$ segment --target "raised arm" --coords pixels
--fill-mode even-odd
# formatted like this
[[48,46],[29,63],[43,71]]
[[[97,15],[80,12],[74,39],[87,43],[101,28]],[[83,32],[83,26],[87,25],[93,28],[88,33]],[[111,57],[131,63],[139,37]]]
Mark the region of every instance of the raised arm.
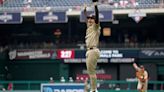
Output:
[[[84,11],[85,19],[87,19],[88,14],[87,16],[87,9],[86,11],[87,6],[88,5],[84,4]],[[88,20],[84,20],[86,21]]]
[[133,67],[138,71],[140,69],[135,62],[134,64],[133,62]]
[[99,12],[97,4],[97,2],[94,2],[95,12],[95,23],[98,24],[99,24]]

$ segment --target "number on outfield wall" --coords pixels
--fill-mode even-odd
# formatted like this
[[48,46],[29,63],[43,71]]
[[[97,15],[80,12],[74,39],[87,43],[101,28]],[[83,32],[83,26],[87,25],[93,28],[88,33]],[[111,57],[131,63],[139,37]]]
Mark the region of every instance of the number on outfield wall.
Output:
[[61,58],[70,58],[72,55],[72,51],[61,51]]

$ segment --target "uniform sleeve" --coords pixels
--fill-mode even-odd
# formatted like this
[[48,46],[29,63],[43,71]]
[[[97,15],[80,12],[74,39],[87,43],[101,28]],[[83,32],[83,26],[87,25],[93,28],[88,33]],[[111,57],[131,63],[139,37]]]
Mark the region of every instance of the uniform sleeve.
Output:
[[101,29],[100,24],[94,24],[94,30],[97,31]]
[[86,8],[84,8],[84,12],[83,12],[85,16],[85,21],[87,24],[87,12]]
[[133,67],[134,67],[136,71],[140,71],[141,70],[137,65],[136,63],[133,63]]
[[144,73],[144,79],[148,79],[148,72],[146,70]]

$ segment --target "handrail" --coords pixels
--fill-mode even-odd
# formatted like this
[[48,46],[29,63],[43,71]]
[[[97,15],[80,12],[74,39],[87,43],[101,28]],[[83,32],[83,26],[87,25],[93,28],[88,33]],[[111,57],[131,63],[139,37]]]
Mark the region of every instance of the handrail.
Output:
[[[10,82],[15,83],[47,83],[50,81],[44,81],[46,80],[42,81],[30,81],[26,80],[28,81],[0,81],[0,83],[12,83]],[[106,83],[135,83],[138,81],[132,81],[118,80],[107,80],[103,81],[97,81],[101,83],[101,82]],[[164,81],[149,81],[149,83],[158,83],[156,84],[160,83],[164,83]],[[61,81],[54,81],[58,83],[59,82]],[[67,80],[66,82],[68,82]]]
[[[73,49],[81,48],[81,46],[85,47],[85,44],[80,45],[77,43],[66,43],[68,44],[64,43],[66,44],[62,43],[64,44],[54,44],[51,46],[45,46],[41,44],[36,44],[34,47],[33,43],[31,46],[31,44],[22,46],[16,45],[9,45],[9,48],[14,49],[18,49],[16,48],[23,49],[56,49],[60,48],[58,49],[67,48],[75,48]],[[132,48],[162,48],[164,47],[164,43],[152,43],[148,44],[144,43],[131,44],[119,43],[106,43],[104,44],[100,44],[99,47],[102,48],[129,48],[127,49]]]
[[[6,85],[10,83],[14,84],[13,85],[13,90],[39,90],[40,88],[40,84],[43,83],[49,83],[49,81],[0,81],[0,85],[3,86],[1,85]],[[121,81],[113,80],[110,80],[106,81],[98,81],[98,83],[103,84],[109,84],[122,85],[126,84],[128,86],[126,86],[128,90],[132,90],[132,85],[137,83],[137,81],[131,81],[119,80]],[[164,82],[164,81],[149,81],[148,84],[152,84],[154,85],[153,90],[159,90],[163,90]],[[55,83],[60,83],[60,81],[55,81]],[[65,82],[68,83],[68,81]],[[113,89],[112,87],[111,90]],[[125,89],[120,89],[123,90]],[[157,88],[158,85],[158,89]]]

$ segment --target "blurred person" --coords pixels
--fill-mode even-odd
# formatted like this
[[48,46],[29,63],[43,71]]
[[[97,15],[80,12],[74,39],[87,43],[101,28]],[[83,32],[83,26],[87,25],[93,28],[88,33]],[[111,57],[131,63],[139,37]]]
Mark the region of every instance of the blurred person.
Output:
[[136,63],[133,63],[133,67],[135,68],[136,72],[136,76],[138,80],[137,90],[140,92],[147,92],[148,82],[148,73],[145,69],[143,65],[138,66]]
[[80,83],[80,79],[77,75],[76,80],[77,81],[75,82]]
[[130,41],[127,33],[126,35],[125,33],[124,38],[124,43],[125,47],[129,46]]
[[[160,7],[162,8],[164,4],[164,0],[160,0]],[[156,2],[157,2],[157,1],[156,0]]]
[[99,17],[99,13],[97,5],[97,1],[93,2],[95,10],[95,15],[92,15],[92,14],[88,16],[86,10],[87,6],[86,8],[86,4],[84,8],[84,13],[87,19],[86,21],[87,27],[85,39],[87,51],[86,54],[86,64],[87,70],[90,80],[91,91],[89,92],[97,92],[97,80],[96,71],[97,61],[100,55],[100,52],[98,48],[97,48],[99,43],[100,29]]
[[132,6],[132,7],[136,7],[137,3],[136,0],[130,0],[130,2]]
[[107,4],[108,2],[108,0],[101,0],[99,1],[103,4]]
[[74,82],[72,77],[69,77],[69,82]]
[[0,0],[0,4],[3,4],[3,0]]
[[8,67],[8,66],[3,67],[5,68],[5,78],[6,80],[11,81],[12,79],[12,75]]
[[8,85],[7,90],[13,90],[13,83],[10,82]]
[[150,39],[148,38],[146,38],[145,45],[146,47],[150,47],[151,43]]
[[60,80],[60,82],[64,83],[65,82],[65,78],[62,76]]
[[2,88],[2,92],[6,92],[6,89],[4,88]]
[[120,6],[124,8],[127,7],[127,6],[129,2],[126,0],[120,0],[119,2]]
[[50,77],[49,83],[54,83],[54,81],[53,77]]
[[115,90],[120,91],[121,90],[119,85],[116,85]]
[[129,42],[130,47],[135,47],[135,40],[134,36],[131,36]]
[[115,2],[112,0],[108,0],[108,3],[113,4]]
[[82,82],[84,82],[85,81],[83,77],[81,77],[80,80]]

